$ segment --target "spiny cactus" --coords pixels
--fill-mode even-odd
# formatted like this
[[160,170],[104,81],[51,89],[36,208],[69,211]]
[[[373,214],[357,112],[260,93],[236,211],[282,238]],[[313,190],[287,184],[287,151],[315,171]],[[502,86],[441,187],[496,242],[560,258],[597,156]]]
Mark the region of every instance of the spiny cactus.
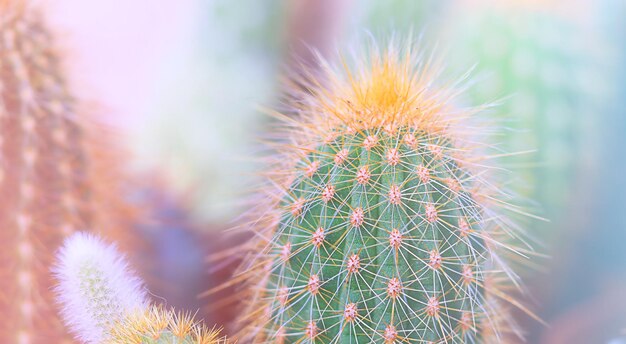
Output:
[[[55,49],[53,39],[37,9],[22,0],[1,0],[0,5],[0,229],[0,267],[0,316],[3,320],[0,325],[0,342],[25,344],[70,341],[53,307],[51,288],[53,284],[49,271],[54,251],[67,235],[78,229],[103,228],[111,237],[128,236],[126,220],[133,219],[133,210],[120,197],[116,168],[108,149],[100,148],[111,146],[94,140],[88,118],[77,114],[78,105],[67,89],[61,61]],[[108,136],[98,127],[97,139]]]
[[260,207],[261,216],[252,221],[260,239],[254,241],[248,263],[243,267],[250,304],[241,319],[241,339],[256,343],[436,343],[497,342],[514,328],[508,324],[503,300],[512,301],[505,293],[508,269],[499,251],[516,250],[505,242],[507,235],[514,236],[506,219],[496,208],[516,208],[502,200],[502,193],[487,179],[489,170],[483,166],[489,156],[472,154],[478,144],[473,134],[477,131],[467,118],[470,112],[454,110],[451,103],[454,93],[434,86],[433,60],[416,58],[411,48],[401,49],[392,45],[389,52],[372,51],[368,61],[342,74],[328,68],[324,86],[314,85],[295,110],[299,117],[285,120],[284,131],[288,142],[278,143],[278,154],[268,186],[268,204]]
[[107,343],[116,344],[145,344],[168,343],[191,344],[212,344],[227,343],[217,330],[211,330],[195,322],[189,313],[176,313],[159,306],[150,305],[143,283],[129,268],[125,258],[114,245],[108,245],[95,236],[79,232],[68,238],[58,254],[58,261],[53,271],[59,282],[56,291],[58,300],[62,307],[61,313],[65,323],[75,336],[84,343],[95,344]]

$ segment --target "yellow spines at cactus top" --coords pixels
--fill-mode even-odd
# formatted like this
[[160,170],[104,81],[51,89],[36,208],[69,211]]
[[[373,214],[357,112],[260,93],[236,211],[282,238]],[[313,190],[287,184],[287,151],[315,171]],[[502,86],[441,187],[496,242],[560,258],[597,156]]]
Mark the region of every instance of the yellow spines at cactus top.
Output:
[[154,305],[145,310],[131,314],[122,320],[114,324],[111,337],[104,342],[107,344],[158,344],[162,343],[201,344],[228,344],[227,339],[221,335],[219,330],[214,329],[210,329],[203,324],[196,321],[191,313],[182,313],[168,310],[161,306]]
[[53,285],[49,271],[54,252],[66,236],[77,230],[97,230],[117,239],[126,234],[126,226],[134,216],[134,210],[122,200],[116,166],[113,162],[115,153],[104,147],[104,132],[91,123],[85,115],[78,114],[77,103],[67,89],[60,56],[55,49],[54,40],[38,10],[24,1],[5,1],[0,1],[0,230],[0,316],[3,320],[0,326],[0,343],[56,343],[71,342],[57,315],[51,291]]
[[354,66],[336,70],[328,65],[322,81],[311,83],[306,95],[297,94],[292,117],[276,114],[282,120],[270,159],[269,177],[250,225],[257,233],[238,279],[246,280],[241,299],[249,302],[239,319],[240,340],[257,343],[388,343],[412,342],[433,343],[500,342],[518,330],[508,316],[507,309],[512,305],[526,309],[506,293],[517,277],[506,263],[507,256],[523,256],[526,251],[510,244],[518,238],[517,229],[503,213],[509,211],[522,213],[498,186],[488,162],[503,153],[489,153],[488,143],[482,143],[490,133],[472,118],[476,110],[457,109],[454,105],[458,84],[442,85],[436,60],[420,55],[409,45],[390,44],[386,51],[375,48],[354,61]]

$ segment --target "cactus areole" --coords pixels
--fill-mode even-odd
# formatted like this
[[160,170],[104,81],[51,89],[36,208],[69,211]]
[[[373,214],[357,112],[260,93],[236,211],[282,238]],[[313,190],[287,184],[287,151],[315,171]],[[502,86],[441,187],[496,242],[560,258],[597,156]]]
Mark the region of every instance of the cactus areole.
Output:
[[502,330],[497,288],[502,287],[497,271],[507,270],[497,266],[497,238],[503,231],[503,224],[493,212],[488,182],[484,182],[482,166],[469,139],[460,133],[471,131],[461,125],[469,114],[464,111],[455,112],[450,105],[451,93],[435,89],[430,82],[435,77],[425,66],[428,61],[412,58],[410,51],[372,54],[371,60],[356,68],[342,73],[328,72],[330,84],[305,97],[299,108],[300,118],[286,120],[285,130],[292,143],[281,146],[270,189],[272,206],[256,224],[263,240],[257,242],[248,269],[252,293],[249,315],[242,317],[244,338],[256,343],[447,343],[488,342]]

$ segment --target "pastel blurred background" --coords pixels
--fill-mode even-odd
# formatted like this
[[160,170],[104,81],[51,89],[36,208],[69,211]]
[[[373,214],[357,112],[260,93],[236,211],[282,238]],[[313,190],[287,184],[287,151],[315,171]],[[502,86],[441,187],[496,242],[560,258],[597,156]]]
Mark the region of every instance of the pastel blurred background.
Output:
[[[354,49],[370,35],[381,39],[391,36],[420,38],[424,46],[438,46],[437,54],[447,64],[449,76],[459,76],[470,70],[474,82],[459,102],[460,106],[490,105],[483,114],[503,129],[498,144],[505,150],[522,153],[502,159],[502,166],[511,171],[505,185],[518,195],[530,213],[547,220],[521,219],[538,254],[532,265],[521,271],[527,286],[520,295],[549,326],[545,326],[522,314],[518,315],[530,343],[626,343],[626,295],[626,93],[626,0],[520,1],[376,0],[254,0],[104,1],[58,0],[46,3],[51,23],[67,56],[71,82],[79,97],[93,103],[106,121],[126,134],[133,159],[129,163],[137,173],[157,174],[169,191],[141,191],[139,196],[156,200],[155,225],[142,230],[151,249],[146,258],[158,267],[150,271],[155,293],[174,305],[188,308],[217,301],[196,296],[219,281],[229,268],[205,261],[205,256],[236,243],[239,238],[222,235],[220,231],[234,226],[245,207],[241,200],[257,179],[256,148],[268,121],[261,108],[276,106],[283,90],[280,81],[286,70],[300,61],[315,66],[309,47],[332,60],[336,47]],[[207,306],[202,316],[222,322]]]

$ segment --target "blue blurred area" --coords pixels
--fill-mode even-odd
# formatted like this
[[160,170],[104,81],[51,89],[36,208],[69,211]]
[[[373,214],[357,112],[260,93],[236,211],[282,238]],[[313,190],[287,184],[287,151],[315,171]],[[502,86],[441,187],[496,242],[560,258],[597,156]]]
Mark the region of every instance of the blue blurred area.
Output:
[[[564,310],[573,309],[590,301],[597,302],[607,299],[610,305],[600,314],[586,314],[592,318],[611,316],[595,331],[604,332],[608,336],[626,328],[626,240],[626,164],[624,151],[626,147],[626,57],[626,3],[622,1],[609,0],[599,2],[595,12],[600,36],[607,44],[601,61],[609,83],[601,113],[595,114],[601,122],[599,137],[601,141],[595,152],[599,158],[599,164],[588,168],[584,173],[584,178],[579,182],[587,185],[585,194],[581,195],[572,211],[577,213],[580,221],[574,224],[577,235],[568,238],[568,227],[559,233],[566,244],[566,248],[552,253],[558,263],[554,268],[558,279],[552,281],[556,286],[549,311],[551,315],[557,315]],[[618,291],[616,298],[613,291]]]

